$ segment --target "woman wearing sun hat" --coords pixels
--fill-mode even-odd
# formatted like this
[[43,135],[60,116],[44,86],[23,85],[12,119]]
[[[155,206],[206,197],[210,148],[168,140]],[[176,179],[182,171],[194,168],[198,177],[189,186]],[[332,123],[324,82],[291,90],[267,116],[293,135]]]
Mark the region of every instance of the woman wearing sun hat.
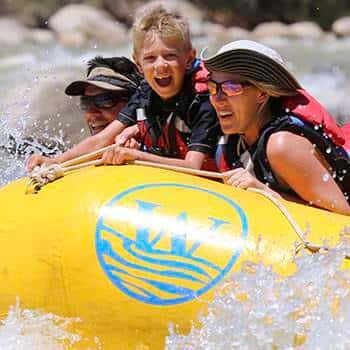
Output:
[[218,167],[225,175],[226,183],[242,188],[254,187],[266,190],[270,192],[291,195],[321,208],[345,214],[350,214],[349,196],[350,192],[350,165],[349,154],[346,149],[346,139],[345,130],[338,127],[332,118],[322,106],[303,89],[288,69],[280,55],[272,49],[254,41],[242,40],[232,42],[222,47],[215,55],[207,57],[202,52],[202,59],[210,74],[208,84],[212,103],[216,110],[222,131],[225,135],[219,143],[217,158]]

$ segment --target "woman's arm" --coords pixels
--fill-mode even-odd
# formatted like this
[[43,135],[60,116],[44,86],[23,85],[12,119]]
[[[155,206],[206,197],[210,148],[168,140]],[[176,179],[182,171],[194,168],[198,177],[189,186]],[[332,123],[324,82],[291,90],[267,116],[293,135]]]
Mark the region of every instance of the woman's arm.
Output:
[[331,174],[329,170],[330,167],[324,158],[306,138],[286,131],[282,131],[274,134],[268,139],[266,154],[272,170],[276,177],[282,182],[288,186],[304,200],[309,203],[318,207],[343,214],[350,215],[350,206]]

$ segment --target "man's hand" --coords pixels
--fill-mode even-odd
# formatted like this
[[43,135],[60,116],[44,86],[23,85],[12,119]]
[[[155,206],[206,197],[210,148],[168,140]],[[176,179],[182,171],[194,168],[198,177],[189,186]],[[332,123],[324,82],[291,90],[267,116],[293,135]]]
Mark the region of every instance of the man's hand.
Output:
[[39,166],[43,164],[54,164],[58,162],[53,158],[46,157],[38,154],[33,154],[27,159],[26,164],[27,171],[30,172],[35,168],[33,167]]

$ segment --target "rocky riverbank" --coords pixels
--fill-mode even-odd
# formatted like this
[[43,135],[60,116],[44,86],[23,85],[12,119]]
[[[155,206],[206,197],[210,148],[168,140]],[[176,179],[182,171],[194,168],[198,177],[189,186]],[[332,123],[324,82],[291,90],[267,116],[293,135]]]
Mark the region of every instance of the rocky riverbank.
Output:
[[[66,47],[79,48],[99,46],[114,47],[122,45],[129,40],[130,25],[136,2],[116,1],[114,6],[112,1],[96,1],[94,5],[83,3],[75,3],[58,6],[61,1],[57,0],[47,11],[37,9],[30,12],[25,5],[21,15],[14,10],[10,11],[8,7],[0,12],[0,52],[17,48],[26,45],[44,45],[56,41]],[[235,25],[240,21],[231,21],[233,25],[228,25],[224,17],[220,24],[220,17],[216,12],[210,16],[211,11],[205,11],[191,2],[184,0],[165,0],[164,3],[182,13],[190,19],[192,34],[195,38],[206,38],[210,41],[219,42],[245,38],[260,40],[275,38],[284,38],[300,40],[335,40],[339,38],[350,38],[350,16],[339,18],[332,23],[328,30],[324,30],[317,22],[303,21],[287,24],[277,20],[260,23],[250,29]],[[117,3],[122,4],[124,6],[116,6]],[[44,4],[51,1],[43,1]]]

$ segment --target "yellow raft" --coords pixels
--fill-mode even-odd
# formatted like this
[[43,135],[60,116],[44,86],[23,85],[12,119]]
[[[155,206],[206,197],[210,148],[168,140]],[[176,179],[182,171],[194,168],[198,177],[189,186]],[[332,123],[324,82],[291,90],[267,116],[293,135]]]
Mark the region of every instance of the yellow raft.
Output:
[[[0,189],[0,241],[1,263],[0,311],[4,314],[19,296],[22,307],[42,310],[67,317],[81,317],[83,334],[93,342],[95,335],[100,339],[103,349],[163,349],[169,323],[178,324],[183,332],[189,329],[191,320],[195,320],[222,281],[233,271],[240,269],[242,262],[262,260],[266,264],[273,265],[276,271],[285,274],[292,273],[295,268],[292,262],[296,242],[301,241],[291,224],[274,203],[260,194],[240,190],[206,179],[159,169],[130,165],[119,167],[95,167],[72,173],[44,187],[37,195],[25,195],[27,180],[20,180]],[[325,238],[334,246],[339,240],[339,234],[350,222],[348,217],[283,201],[284,205],[302,230],[309,232],[307,239],[315,244],[322,244]]]

